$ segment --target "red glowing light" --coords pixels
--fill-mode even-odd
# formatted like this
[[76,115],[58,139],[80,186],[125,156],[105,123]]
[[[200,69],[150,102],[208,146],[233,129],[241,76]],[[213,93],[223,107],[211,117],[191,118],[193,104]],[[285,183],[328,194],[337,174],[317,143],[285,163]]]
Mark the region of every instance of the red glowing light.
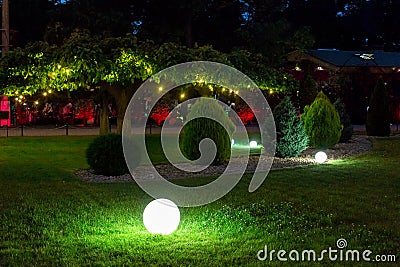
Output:
[[161,108],[154,111],[150,114],[150,118],[155,121],[158,125],[161,125],[166,119],[169,113],[169,108],[167,107],[163,107],[165,108]]
[[0,122],[0,126],[10,126],[10,104],[7,96],[1,96],[0,99],[0,110],[3,114],[4,111],[5,115],[8,111],[8,119],[1,119]]
[[249,109],[242,109],[237,112],[237,113],[242,122],[246,125],[247,124],[251,123],[255,116],[253,112]]

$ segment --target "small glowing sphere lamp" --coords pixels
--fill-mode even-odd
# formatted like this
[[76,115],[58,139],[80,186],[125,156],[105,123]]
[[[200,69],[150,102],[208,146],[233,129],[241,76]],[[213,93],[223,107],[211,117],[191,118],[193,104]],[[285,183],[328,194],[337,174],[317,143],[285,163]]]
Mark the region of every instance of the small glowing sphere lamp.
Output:
[[325,153],[326,152],[320,151],[316,153],[315,156],[315,161],[318,163],[322,163],[326,161],[327,159],[327,154]]
[[143,222],[145,227],[150,233],[154,234],[158,234],[167,235],[171,234],[178,228],[180,221],[180,212],[176,204],[171,201],[167,199],[156,199],[149,203],[146,207],[143,213]]
[[250,148],[256,148],[258,146],[257,141],[251,141],[249,144]]

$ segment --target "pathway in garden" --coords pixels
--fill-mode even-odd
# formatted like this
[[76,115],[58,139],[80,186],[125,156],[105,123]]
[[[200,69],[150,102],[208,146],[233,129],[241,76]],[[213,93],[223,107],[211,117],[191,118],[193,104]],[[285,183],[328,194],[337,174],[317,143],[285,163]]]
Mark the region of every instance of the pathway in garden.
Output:
[[64,126],[60,126],[48,125],[46,126],[32,126],[4,127],[0,127],[0,137],[4,137],[9,136],[7,137],[24,136],[64,136],[69,135],[73,136],[75,135],[79,136],[86,135],[99,135],[99,127],[94,127]]
[[[56,136],[69,135],[73,136],[86,135],[99,135],[99,127],[91,127],[69,126],[68,127],[64,126],[57,126],[49,125],[47,126],[25,126],[22,128],[21,126],[17,127],[0,127],[0,137],[25,136]],[[146,133],[157,134],[161,133],[161,128],[157,126],[146,127]],[[365,132],[365,125],[354,125],[354,132]],[[250,132],[257,132],[259,127],[255,126],[249,126],[245,128]],[[400,125],[393,124],[391,127],[392,132],[398,132]],[[116,132],[116,127],[112,126],[111,132]]]
[[[4,127],[6,126],[0,127],[0,137],[31,136],[64,136],[68,135],[75,136],[95,135],[99,135],[99,127],[95,127],[71,126],[60,126],[48,125],[46,126],[32,126]],[[148,126],[146,129],[146,133],[151,134],[160,134],[162,128],[158,126]],[[250,126],[246,128],[250,132],[257,132],[259,127],[255,126]],[[177,132],[177,128],[168,128],[167,132]],[[111,128],[111,132],[116,132],[116,126],[113,125]]]

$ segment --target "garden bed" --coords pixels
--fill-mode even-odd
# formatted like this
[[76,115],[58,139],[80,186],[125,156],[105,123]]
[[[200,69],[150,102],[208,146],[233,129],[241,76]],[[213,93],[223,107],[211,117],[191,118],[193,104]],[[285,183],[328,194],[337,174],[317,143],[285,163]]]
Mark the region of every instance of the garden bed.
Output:
[[[348,157],[364,153],[368,151],[372,148],[372,143],[369,137],[361,135],[354,135],[350,141],[346,143],[340,143],[336,145],[331,149],[324,150],[328,156],[328,160],[342,159]],[[193,177],[212,176],[222,174],[226,168],[227,164],[216,166],[211,166],[203,171],[194,173],[181,171],[170,164],[156,164],[155,167],[158,172],[165,178],[170,179],[177,179]],[[320,150],[309,148],[302,152],[300,156],[296,158],[281,158],[275,157],[271,169],[279,169],[313,164],[317,164],[314,158],[315,153]],[[132,176],[128,174],[117,176],[107,176],[94,174],[92,170],[86,169],[77,171],[76,174],[81,180],[88,182],[101,182],[105,183],[120,182],[129,182],[133,181]],[[249,156],[249,161],[247,167],[246,172],[252,172],[256,169],[259,158],[259,156]],[[234,158],[233,161],[243,161],[243,158]]]

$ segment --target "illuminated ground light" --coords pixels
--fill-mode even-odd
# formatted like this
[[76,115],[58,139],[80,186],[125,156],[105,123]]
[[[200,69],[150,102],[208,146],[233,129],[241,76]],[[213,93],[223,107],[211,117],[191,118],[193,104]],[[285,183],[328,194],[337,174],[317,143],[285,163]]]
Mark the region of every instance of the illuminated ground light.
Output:
[[178,228],[180,221],[180,212],[176,204],[171,201],[167,199],[156,199],[149,203],[146,207],[143,213],[143,222],[146,228],[150,233],[154,234],[158,234],[167,235],[171,234]]
[[232,147],[235,143],[234,139],[231,139],[231,145]]
[[322,163],[326,161],[327,159],[327,154],[325,153],[326,152],[320,151],[316,153],[315,156],[315,161],[318,163]]
[[258,145],[257,141],[251,141],[249,144],[250,148],[256,148]]

